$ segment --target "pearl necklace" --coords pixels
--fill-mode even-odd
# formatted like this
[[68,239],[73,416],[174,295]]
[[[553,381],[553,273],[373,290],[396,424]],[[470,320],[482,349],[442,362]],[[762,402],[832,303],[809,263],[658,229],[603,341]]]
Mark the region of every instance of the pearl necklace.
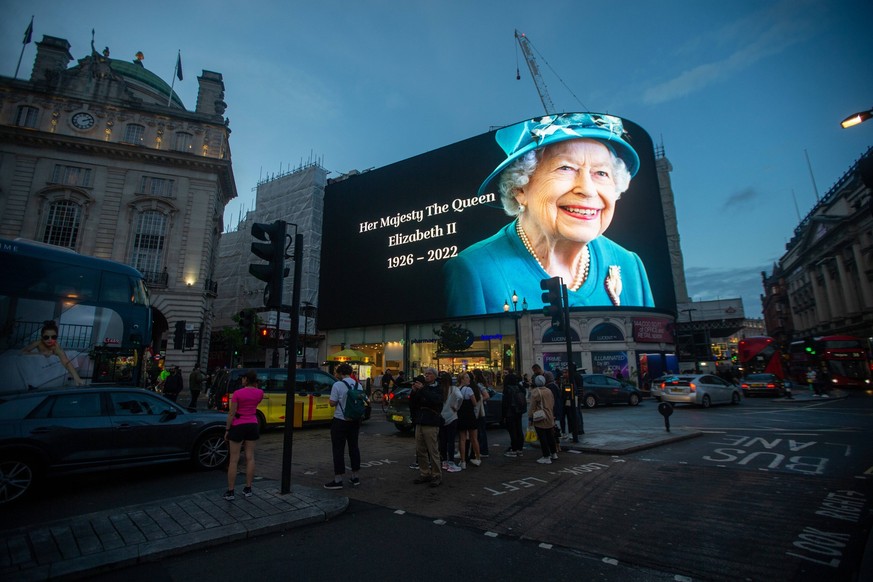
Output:
[[[586,243],[584,248],[584,252],[577,261],[575,278],[567,288],[571,291],[577,291],[582,285],[587,280],[590,268],[590,251]],[[547,272],[534,250],[530,242],[519,221],[516,221],[516,231],[524,246],[543,271]],[[583,262],[584,257],[584,267],[582,266]]]

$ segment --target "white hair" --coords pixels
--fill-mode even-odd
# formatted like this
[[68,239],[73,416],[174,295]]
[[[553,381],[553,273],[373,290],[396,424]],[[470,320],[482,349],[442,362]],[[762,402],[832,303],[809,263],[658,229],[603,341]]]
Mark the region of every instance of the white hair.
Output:
[[[544,151],[550,146],[530,151],[517,159],[500,174],[498,185],[502,205],[507,215],[516,217],[520,212],[520,206],[515,198],[516,191],[529,183],[531,177],[535,171]],[[631,176],[624,161],[616,155],[611,149],[607,148],[610,153],[613,169],[613,176],[618,196],[625,192],[630,184]]]

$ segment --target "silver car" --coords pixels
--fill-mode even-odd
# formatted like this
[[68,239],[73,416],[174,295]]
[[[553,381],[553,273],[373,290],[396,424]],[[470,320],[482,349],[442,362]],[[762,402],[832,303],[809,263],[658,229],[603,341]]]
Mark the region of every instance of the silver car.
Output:
[[714,404],[722,403],[739,404],[742,399],[741,387],[728,382],[717,376],[710,374],[680,374],[664,377],[659,385],[660,391],[660,399],[667,402],[691,404],[707,408]]

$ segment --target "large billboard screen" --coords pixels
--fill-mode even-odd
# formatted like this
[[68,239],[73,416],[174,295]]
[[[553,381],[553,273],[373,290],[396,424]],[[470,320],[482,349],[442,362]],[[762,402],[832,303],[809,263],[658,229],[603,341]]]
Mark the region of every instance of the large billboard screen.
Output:
[[[512,309],[542,310],[540,280],[559,275],[569,288],[569,302],[574,307],[628,307],[675,311],[676,303],[653,145],[648,133],[634,123],[611,116],[585,113],[534,118],[380,168],[328,183],[325,194],[318,325],[323,329],[437,320],[502,313],[506,304]],[[512,174],[514,182],[500,189],[499,179]]]

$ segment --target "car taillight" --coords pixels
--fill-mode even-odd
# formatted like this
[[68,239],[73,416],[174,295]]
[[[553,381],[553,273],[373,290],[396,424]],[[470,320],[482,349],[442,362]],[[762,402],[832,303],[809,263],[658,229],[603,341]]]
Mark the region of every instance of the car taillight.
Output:
[[666,387],[666,382],[662,382],[660,385],[660,388],[663,389]]
[[767,388],[771,389],[775,389],[776,387],[777,386],[773,383],[768,383],[767,386]]
[[742,389],[748,389],[750,384],[744,383],[740,385]]
[[388,393],[387,397],[389,401],[393,400],[395,396],[396,395],[392,392],[393,393]]
[[229,396],[226,394],[221,397],[221,406],[222,410],[226,410],[228,409],[229,401]]
[[689,383],[689,387],[691,392],[695,392],[696,390],[696,384],[692,383]]

